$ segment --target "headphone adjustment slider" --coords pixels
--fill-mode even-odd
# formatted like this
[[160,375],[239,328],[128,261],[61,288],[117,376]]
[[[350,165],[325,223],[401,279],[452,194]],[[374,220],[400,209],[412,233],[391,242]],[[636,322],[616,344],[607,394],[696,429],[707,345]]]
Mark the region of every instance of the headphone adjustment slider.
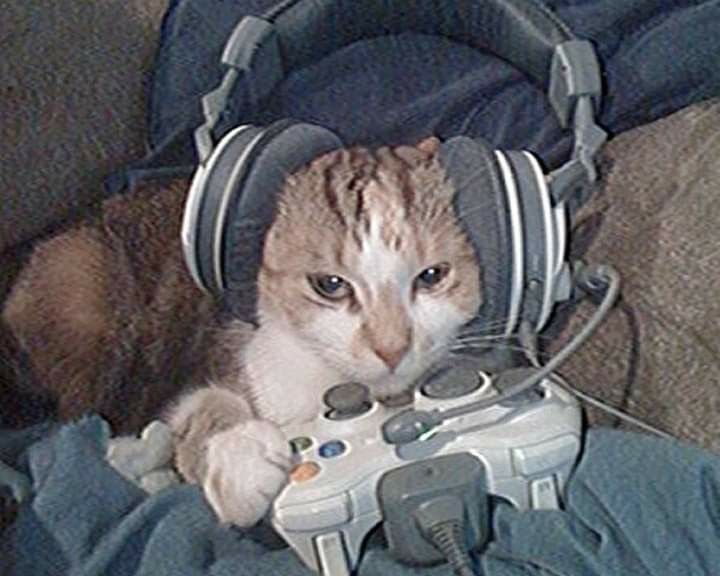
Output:
[[567,128],[579,99],[584,96],[589,96],[592,100],[594,111],[600,110],[602,92],[599,63],[593,45],[587,40],[571,40],[557,45],[554,51],[551,64],[548,97],[563,128]]
[[572,159],[561,167],[550,173],[548,183],[553,201],[556,205],[569,199],[572,195],[586,184],[597,181],[597,169],[595,163],[595,157],[607,139],[607,133],[595,123],[592,104],[590,96],[582,96],[578,98],[575,113],[575,121],[574,144]]

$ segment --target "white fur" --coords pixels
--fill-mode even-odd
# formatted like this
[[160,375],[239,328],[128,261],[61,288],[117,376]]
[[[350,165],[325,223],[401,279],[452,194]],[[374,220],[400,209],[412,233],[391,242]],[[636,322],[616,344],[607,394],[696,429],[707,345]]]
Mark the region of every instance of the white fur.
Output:
[[207,443],[207,472],[203,484],[204,491],[209,502],[221,520],[245,527],[253,525],[266,513],[274,499],[287,483],[292,461],[289,445],[283,433],[271,422],[260,420],[248,420],[211,437]]
[[361,237],[361,248],[357,271],[357,275],[365,281],[371,287],[381,286],[389,282],[397,283],[405,280],[406,273],[403,269],[406,265],[399,253],[391,250],[382,240],[379,232],[380,224],[377,216],[372,216],[371,220],[370,233]]
[[262,420],[249,420],[213,436],[208,440],[206,457],[207,471],[203,484],[206,497],[220,519],[241,526],[250,526],[259,520],[268,510],[277,495],[287,483],[291,464],[291,458],[287,439],[278,426],[312,419],[319,413],[324,390],[341,381],[339,374],[303,345],[297,338],[279,323],[266,322],[259,329],[244,352],[244,361],[254,405]]
[[180,397],[165,413],[164,419],[173,429],[178,430],[184,428],[188,422],[197,411],[201,409],[208,396],[220,396],[224,402],[235,407],[239,415],[246,414],[248,417],[252,415],[252,409],[246,400],[238,394],[230,390],[222,388],[210,383],[208,386],[189,391]]
[[[377,287],[390,283],[404,288],[412,282],[413,274],[408,263],[402,254],[386,245],[382,238],[382,230],[388,221],[401,220],[405,217],[403,210],[396,206],[387,207],[387,212],[383,213],[376,209],[369,214],[369,230],[360,237],[361,243],[360,257],[355,275],[368,285],[373,293],[377,295]],[[380,195],[384,193],[382,189],[378,190],[378,184],[371,181],[366,190],[367,195]]]
[[297,336],[278,323],[265,322],[251,341],[244,353],[245,364],[255,405],[259,415],[280,425],[311,420],[319,413],[322,403],[322,395],[326,389],[340,381],[341,375],[299,340]]
[[462,312],[450,302],[441,298],[436,298],[430,295],[420,295],[416,300],[412,313],[414,325],[420,327],[423,334],[427,335],[433,346],[450,342],[461,326],[469,320],[467,314]]

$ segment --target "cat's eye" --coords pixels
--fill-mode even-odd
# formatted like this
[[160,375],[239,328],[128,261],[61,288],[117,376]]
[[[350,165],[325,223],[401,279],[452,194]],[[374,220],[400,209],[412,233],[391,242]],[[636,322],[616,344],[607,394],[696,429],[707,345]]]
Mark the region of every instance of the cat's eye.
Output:
[[416,276],[414,283],[414,288],[417,290],[423,290],[428,291],[437,287],[447,276],[450,270],[450,265],[446,263],[440,263],[425,269]]
[[352,295],[352,287],[346,280],[339,276],[327,274],[315,274],[308,276],[308,280],[312,288],[322,297],[332,300],[340,300]]

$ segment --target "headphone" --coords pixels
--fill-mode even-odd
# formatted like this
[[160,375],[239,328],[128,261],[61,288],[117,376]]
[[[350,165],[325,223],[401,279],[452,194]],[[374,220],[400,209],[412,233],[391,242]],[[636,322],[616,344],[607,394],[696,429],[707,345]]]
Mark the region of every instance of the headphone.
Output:
[[[455,189],[455,208],[479,260],[485,298],[474,321],[491,326],[503,325],[503,334],[510,337],[523,322],[537,332],[544,326],[555,303],[568,298],[572,286],[566,252],[566,201],[588,183],[597,180],[594,158],[607,137],[594,118],[601,105],[600,69],[593,45],[577,38],[553,12],[536,0],[456,0],[447,3],[430,0],[286,0],[261,17],[248,16],[239,22],[223,50],[222,63],[228,67],[219,86],[201,99],[205,123],[194,132],[199,162],[186,203],[182,229],[182,242],[186,263],[196,283],[206,292],[223,297],[232,314],[248,322],[256,322],[257,280],[265,234],[274,218],[276,202],[286,176],[321,154],[344,147],[340,138],[327,128],[286,118],[265,126],[243,125],[230,130],[215,145],[213,131],[227,106],[229,95],[240,77],[246,88],[245,98],[250,109],[258,110],[284,76],[358,40],[407,32],[439,35],[492,53],[514,65],[545,90],[560,125],[574,131],[574,145],[570,158],[560,167],[546,175],[537,159],[530,152],[494,150],[480,139],[454,135],[440,144],[440,160]],[[488,210],[472,210],[481,201]]]

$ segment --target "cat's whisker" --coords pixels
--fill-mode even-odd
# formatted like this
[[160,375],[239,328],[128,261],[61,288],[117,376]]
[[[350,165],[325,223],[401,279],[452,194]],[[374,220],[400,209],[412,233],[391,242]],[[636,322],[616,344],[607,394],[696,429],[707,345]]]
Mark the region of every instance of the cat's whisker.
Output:
[[[456,338],[460,338],[480,336],[497,337],[505,337],[505,333],[504,326],[499,326],[494,328],[489,326],[487,329],[479,330],[470,330],[459,332],[456,336]],[[499,329],[504,328],[501,330]]]
[[[505,332],[506,321],[496,321],[498,322],[485,323],[481,326],[469,326],[459,331],[457,336],[472,335],[495,335],[504,334]],[[502,328],[502,332],[498,331]]]
[[452,341],[443,341],[439,342],[434,342],[432,346],[428,350],[424,351],[424,355],[431,356],[437,354],[441,355],[447,352],[453,343]]
[[485,321],[481,324],[475,323],[471,323],[466,325],[461,328],[461,331],[470,330],[476,330],[480,329],[485,330],[489,327],[503,327],[507,322],[507,317],[503,317],[492,321]]
[[500,331],[496,328],[490,328],[480,331],[481,330],[476,330],[464,332],[459,333],[455,338],[481,337],[502,338],[506,337],[504,330]]
[[482,335],[471,335],[459,337],[454,340],[458,342],[469,341],[500,341],[509,339],[503,334],[486,334]]
[[515,340],[501,339],[490,339],[488,340],[482,340],[455,342],[451,345],[455,348],[459,348],[466,347],[471,348],[475,347],[479,348],[486,347],[515,347],[525,349],[529,349],[521,343]]
[[[485,323],[479,330],[477,327],[473,326],[459,332],[457,337],[478,336],[505,337],[504,330],[502,333],[494,332],[494,328],[504,328],[506,322],[502,320],[494,323]],[[540,333],[535,336],[540,340],[548,341],[553,340],[556,336]]]
[[499,350],[507,350],[524,353],[531,352],[542,358],[550,358],[551,354],[544,352],[536,352],[520,345],[501,344],[483,345],[482,346],[478,345],[460,347],[451,349],[449,353],[453,356],[470,356],[482,351]]
[[472,343],[479,343],[498,342],[502,342],[508,339],[503,336],[481,336],[477,337],[473,337],[458,339],[454,341],[459,344]]

